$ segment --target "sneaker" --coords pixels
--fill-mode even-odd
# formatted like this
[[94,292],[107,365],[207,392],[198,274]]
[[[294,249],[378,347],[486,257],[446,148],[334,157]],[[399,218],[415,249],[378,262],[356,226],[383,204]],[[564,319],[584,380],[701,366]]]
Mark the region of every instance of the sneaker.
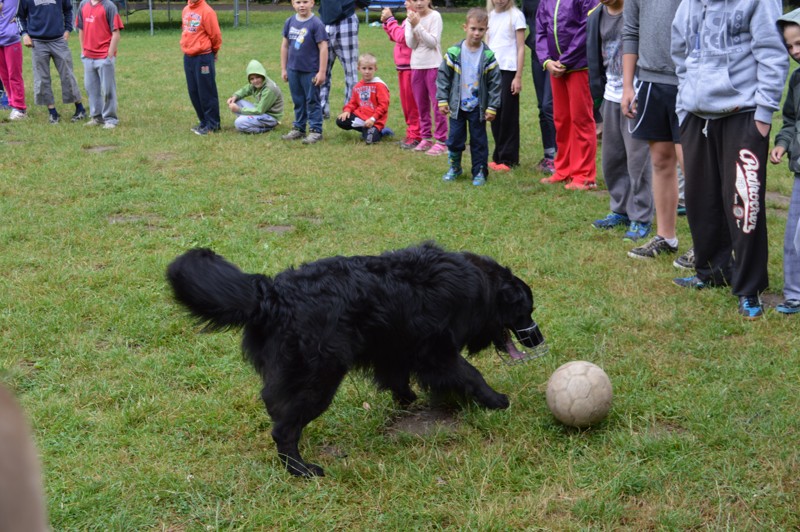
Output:
[[9,120],[16,121],[25,119],[27,116],[26,112],[16,109],[12,109],[9,116]]
[[[93,117],[83,125],[86,127],[92,127],[105,124],[104,123],[104,122]],[[193,132],[200,127],[199,126],[195,126],[197,127],[191,129],[192,133]]]
[[448,150],[445,144],[440,142],[436,142],[431,148],[426,151],[426,155],[434,156],[438,156],[447,153]]
[[112,122],[105,122],[107,123],[103,123],[102,128],[105,129],[115,129],[117,126],[117,124]]
[[490,170],[491,169],[495,171],[503,172],[507,172],[511,170],[511,167],[503,163],[488,162],[488,166]]
[[781,304],[776,307],[776,311],[783,314],[794,314],[800,312],[800,299],[787,299]]
[[592,182],[584,182],[572,181],[564,185],[565,190],[579,190],[584,191],[593,190],[597,188],[596,183]]
[[394,132],[391,128],[387,127],[384,127],[381,131],[382,137],[389,137],[394,136]]
[[472,183],[473,186],[483,186],[486,182],[486,174],[484,170],[483,169],[473,176]]
[[680,216],[685,216],[686,214],[686,207],[684,203],[679,203],[677,207],[677,215]]
[[677,247],[672,246],[662,237],[657,235],[643,245],[635,248],[628,252],[628,257],[639,259],[652,259],[663,253],[673,253],[677,252]]
[[559,176],[554,173],[549,177],[540,179],[540,183],[545,184],[552,184],[557,183],[569,181],[568,177]]
[[71,116],[70,121],[74,123],[85,119],[86,118],[86,114],[84,110],[79,110],[81,111],[77,111]]
[[302,141],[303,144],[312,144],[322,141],[323,137],[321,132],[314,131],[310,131],[306,137]]
[[636,242],[645,238],[651,233],[652,224],[650,223],[631,222],[631,223],[623,238],[623,241]]
[[456,167],[450,166],[448,170],[442,177],[443,181],[449,182],[454,181],[464,173],[461,167]]
[[590,225],[597,229],[609,229],[624,225],[626,226],[632,223],[626,215],[610,212],[605,218],[596,220]]
[[699,279],[696,275],[688,277],[678,278],[673,279],[673,283],[678,286],[685,288],[702,289],[707,288],[711,285]]
[[212,130],[204,126],[200,127],[194,128],[191,130],[197,135],[201,136],[205,136],[209,134]]
[[542,173],[549,175],[554,175],[555,173],[554,159],[549,158],[545,157],[536,165],[536,170]]
[[427,139],[422,139],[417,145],[414,149],[414,151],[419,152],[427,152],[434,144],[431,140]]
[[189,129],[191,132],[196,133],[196,131],[202,128],[203,127],[202,124],[198,124]]
[[286,140],[297,140],[301,139],[305,137],[305,133],[298,129],[292,129],[290,132],[281,136],[281,139]]
[[763,316],[763,308],[760,299],[757,295],[752,296],[741,296],[739,299],[739,304],[738,311],[745,319],[754,320]]
[[400,148],[406,150],[411,150],[417,147],[420,142],[419,140],[411,139],[407,137],[400,143]]
[[673,261],[673,266],[680,269],[694,270],[695,266],[695,262],[694,249],[690,248],[689,250],[679,257]]
[[56,113],[54,114],[50,113],[52,114],[49,114],[48,122],[51,124],[58,124],[60,120],[60,115]]

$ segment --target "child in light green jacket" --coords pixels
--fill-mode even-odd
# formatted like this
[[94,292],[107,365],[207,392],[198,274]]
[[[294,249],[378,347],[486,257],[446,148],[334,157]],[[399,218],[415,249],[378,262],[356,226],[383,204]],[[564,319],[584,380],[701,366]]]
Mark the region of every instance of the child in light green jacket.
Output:
[[[251,60],[246,69],[248,84],[237,91],[227,100],[229,110],[237,116],[234,123],[236,129],[241,132],[254,134],[268,132],[275,128],[280,122],[283,112],[283,98],[281,90],[267,75],[266,70],[258,60]],[[254,103],[244,99],[248,97],[253,97]]]

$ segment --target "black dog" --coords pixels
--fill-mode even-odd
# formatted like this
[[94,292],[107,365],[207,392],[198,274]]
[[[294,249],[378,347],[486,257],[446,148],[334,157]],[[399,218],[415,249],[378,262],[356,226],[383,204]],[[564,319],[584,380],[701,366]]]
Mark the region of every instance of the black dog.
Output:
[[529,348],[543,341],[528,334],[537,327],[532,320],[533,300],[529,286],[490,258],[468,253],[446,252],[431,243],[374,256],[332,257],[281,272],[274,279],[258,274],[246,274],[208,249],[194,249],[175,259],[166,272],[177,300],[212,330],[244,326],[243,351],[264,381],[261,395],[273,423],[272,435],[279,455],[290,473],[304,476],[323,475],[322,467],[304,461],[297,450],[303,428],[328,408],[343,377],[352,367],[370,370],[378,387],[390,390],[395,400],[405,406],[417,399],[409,384],[412,376],[424,390],[464,395],[491,409],[508,408],[508,398],[489,387],[478,370],[460,355],[465,346],[471,354],[492,345],[516,357],[522,354],[514,348],[509,329]]

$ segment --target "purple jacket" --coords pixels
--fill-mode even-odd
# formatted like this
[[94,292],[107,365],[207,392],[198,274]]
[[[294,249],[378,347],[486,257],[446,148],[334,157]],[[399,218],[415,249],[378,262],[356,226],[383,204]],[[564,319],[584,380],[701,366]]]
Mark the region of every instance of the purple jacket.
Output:
[[20,27],[17,21],[17,16],[18,0],[6,0],[2,5],[2,10],[0,10],[0,46],[8,46],[16,43],[20,41]]
[[536,15],[536,53],[541,64],[549,60],[558,60],[570,71],[578,70],[587,68],[586,42],[587,38],[587,20],[589,11],[598,5],[598,0],[541,0]]

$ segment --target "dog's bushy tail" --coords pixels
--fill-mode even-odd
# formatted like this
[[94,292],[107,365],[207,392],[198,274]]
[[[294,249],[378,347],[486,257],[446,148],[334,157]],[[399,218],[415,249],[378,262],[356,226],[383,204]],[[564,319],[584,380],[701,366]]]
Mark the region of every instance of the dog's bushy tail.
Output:
[[187,308],[191,314],[206,324],[206,329],[215,330],[241,327],[251,322],[259,316],[271,281],[264,275],[243,273],[240,269],[209,249],[198,248],[193,249],[178,257],[168,266],[167,277],[177,301]]

